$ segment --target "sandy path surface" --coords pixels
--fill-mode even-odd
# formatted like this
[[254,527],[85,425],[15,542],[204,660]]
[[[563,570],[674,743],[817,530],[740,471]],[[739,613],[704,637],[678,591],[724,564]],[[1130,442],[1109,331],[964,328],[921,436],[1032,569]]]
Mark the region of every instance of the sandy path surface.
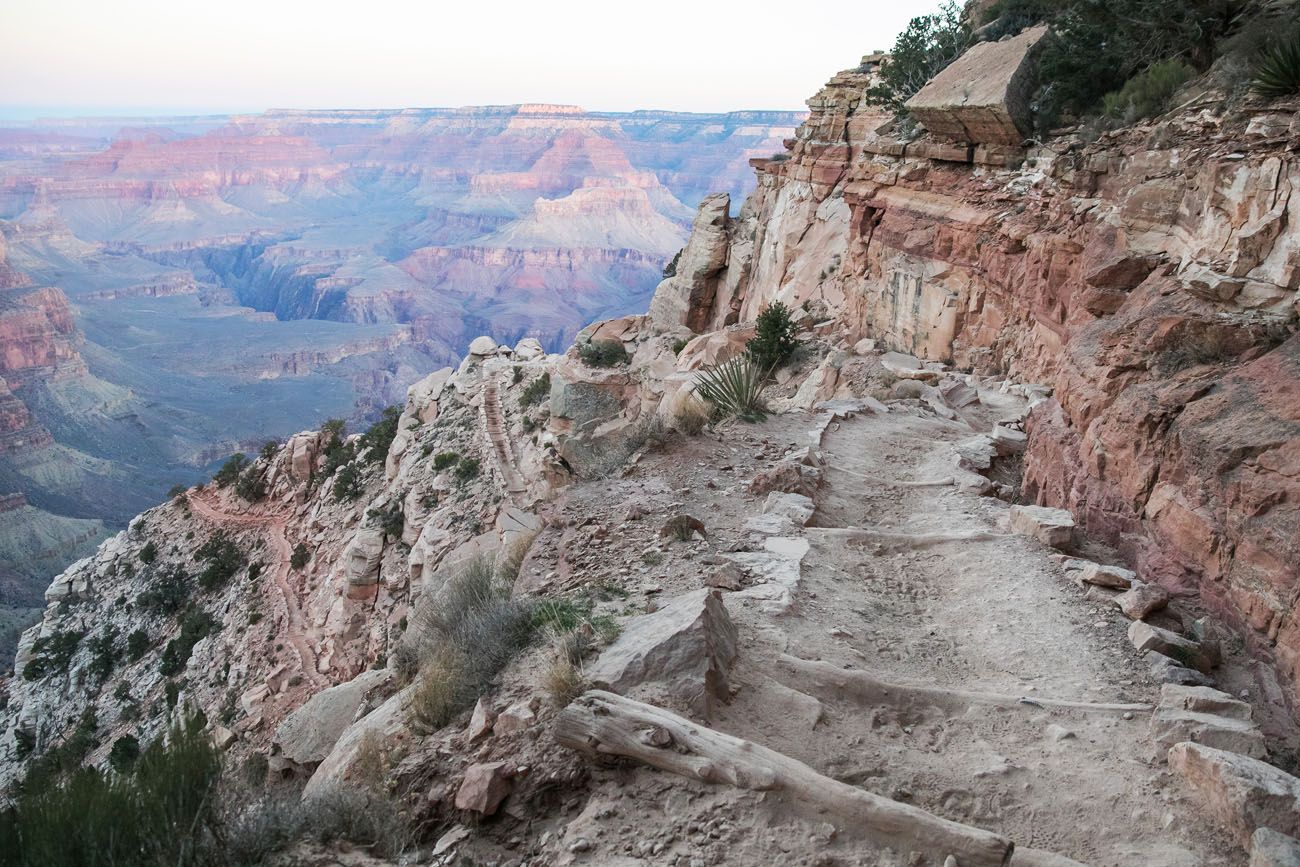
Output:
[[[805,532],[811,546],[794,610],[776,619],[729,602],[748,639],[735,673],[742,690],[719,720],[719,727],[791,754],[829,775],[953,819],[1003,833],[1021,846],[1058,852],[1093,865],[1208,865],[1241,863],[1240,851],[1205,829],[1190,805],[1181,803],[1146,732],[1149,714],[1051,707],[1043,700],[1154,705],[1159,696],[1125,638],[1127,620],[1083,601],[1042,544],[999,527],[1007,504],[936,483],[953,474],[949,443],[971,435],[968,425],[901,413],[861,416],[832,425],[822,444],[827,468],[812,525]],[[842,690],[820,686],[788,665],[791,656],[896,682],[1007,696],[1007,701],[940,708],[858,702]],[[907,540],[922,534],[971,537],[964,540],[913,547]],[[865,538],[852,528],[885,531]]]

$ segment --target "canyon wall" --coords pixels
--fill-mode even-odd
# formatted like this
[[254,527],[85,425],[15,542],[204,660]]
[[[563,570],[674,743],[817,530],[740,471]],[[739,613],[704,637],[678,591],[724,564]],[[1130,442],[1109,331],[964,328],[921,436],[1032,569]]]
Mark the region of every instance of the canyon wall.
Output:
[[[535,105],[394,111],[282,111],[208,118],[39,121],[24,129],[0,129],[0,493],[22,494],[46,515],[123,524],[178,482],[194,482],[235,450],[251,451],[333,415],[359,421],[404,398],[407,387],[430,369],[457,361],[472,338],[483,332],[513,342],[528,336],[557,351],[588,321],[641,308],[682,240],[695,200],[714,187],[741,192],[753,185],[747,158],[775,151],[802,116],[790,111],[706,115],[661,112],[591,113],[573,106]],[[86,546],[66,545],[64,557],[14,565],[31,582],[21,596],[36,599],[51,576]],[[23,532],[11,521],[0,536]]]
[[812,113],[781,158],[754,160],[760,183],[735,220],[716,209],[687,247],[704,266],[665,282],[650,311],[660,329],[705,332],[752,319],[776,299],[834,322],[848,346],[867,336],[882,346],[985,374],[1004,374],[1052,386],[1054,398],[1038,406],[1029,420],[1024,495],[1038,503],[1071,509],[1089,532],[1116,545],[1143,572],[1179,593],[1193,596],[1240,628],[1250,645],[1296,688],[1300,683],[1300,625],[1294,615],[1300,583],[1300,337],[1295,335],[1300,276],[1296,237],[1297,131],[1290,114],[1264,110],[1231,115],[1205,110],[1103,135],[1094,142],[1067,135],[1028,149],[893,138],[885,118],[863,102],[873,69],[864,67],[838,75],[809,102]]

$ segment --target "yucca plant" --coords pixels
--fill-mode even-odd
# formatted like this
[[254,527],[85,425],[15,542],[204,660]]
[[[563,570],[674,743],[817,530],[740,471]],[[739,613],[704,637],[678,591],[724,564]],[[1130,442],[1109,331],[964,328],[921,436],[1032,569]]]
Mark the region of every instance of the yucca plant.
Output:
[[1264,97],[1275,98],[1290,96],[1300,92],[1300,34],[1293,34],[1282,41],[1263,52],[1256,69],[1253,84],[1254,93]]
[[725,419],[737,418],[749,422],[763,421],[766,417],[766,409],[761,398],[761,393],[770,369],[762,366],[752,356],[744,354],[702,372],[693,386],[694,392],[714,407],[717,413]]

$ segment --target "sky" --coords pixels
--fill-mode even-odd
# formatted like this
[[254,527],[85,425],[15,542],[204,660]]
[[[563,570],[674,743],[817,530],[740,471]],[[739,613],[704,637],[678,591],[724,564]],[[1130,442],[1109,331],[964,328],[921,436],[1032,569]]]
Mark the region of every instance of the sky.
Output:
[[694,111],[797,109],[836,71],[856,65],[862,54],[887,49],[910,17],[936,9],[938,0],[758,0],[742,3],[731,0],[453,0],[312,0],[0,0],[0,116],[157,113],[164,114],[241,112],[275,108],[386,108],[553,102],[613,111],[649,108]]

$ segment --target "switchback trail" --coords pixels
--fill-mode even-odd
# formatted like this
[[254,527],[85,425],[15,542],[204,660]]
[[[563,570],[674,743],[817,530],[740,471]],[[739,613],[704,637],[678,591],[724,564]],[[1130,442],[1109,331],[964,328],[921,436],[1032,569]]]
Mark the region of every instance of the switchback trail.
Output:
[[194,512],[215,523],[262,530],[267,538],[274,561],[272,573],[286,612],[285,637],[297,652],[303,674],[317,686],[331,685],[318,671],[316,654],[306,636],[305,620],[295,594],[289,584],[289,574],[291,567],[291,548],[285,534],[285,520],[282,516],[237,514],[225,511],[199,496],[191,495],[188,500]]

